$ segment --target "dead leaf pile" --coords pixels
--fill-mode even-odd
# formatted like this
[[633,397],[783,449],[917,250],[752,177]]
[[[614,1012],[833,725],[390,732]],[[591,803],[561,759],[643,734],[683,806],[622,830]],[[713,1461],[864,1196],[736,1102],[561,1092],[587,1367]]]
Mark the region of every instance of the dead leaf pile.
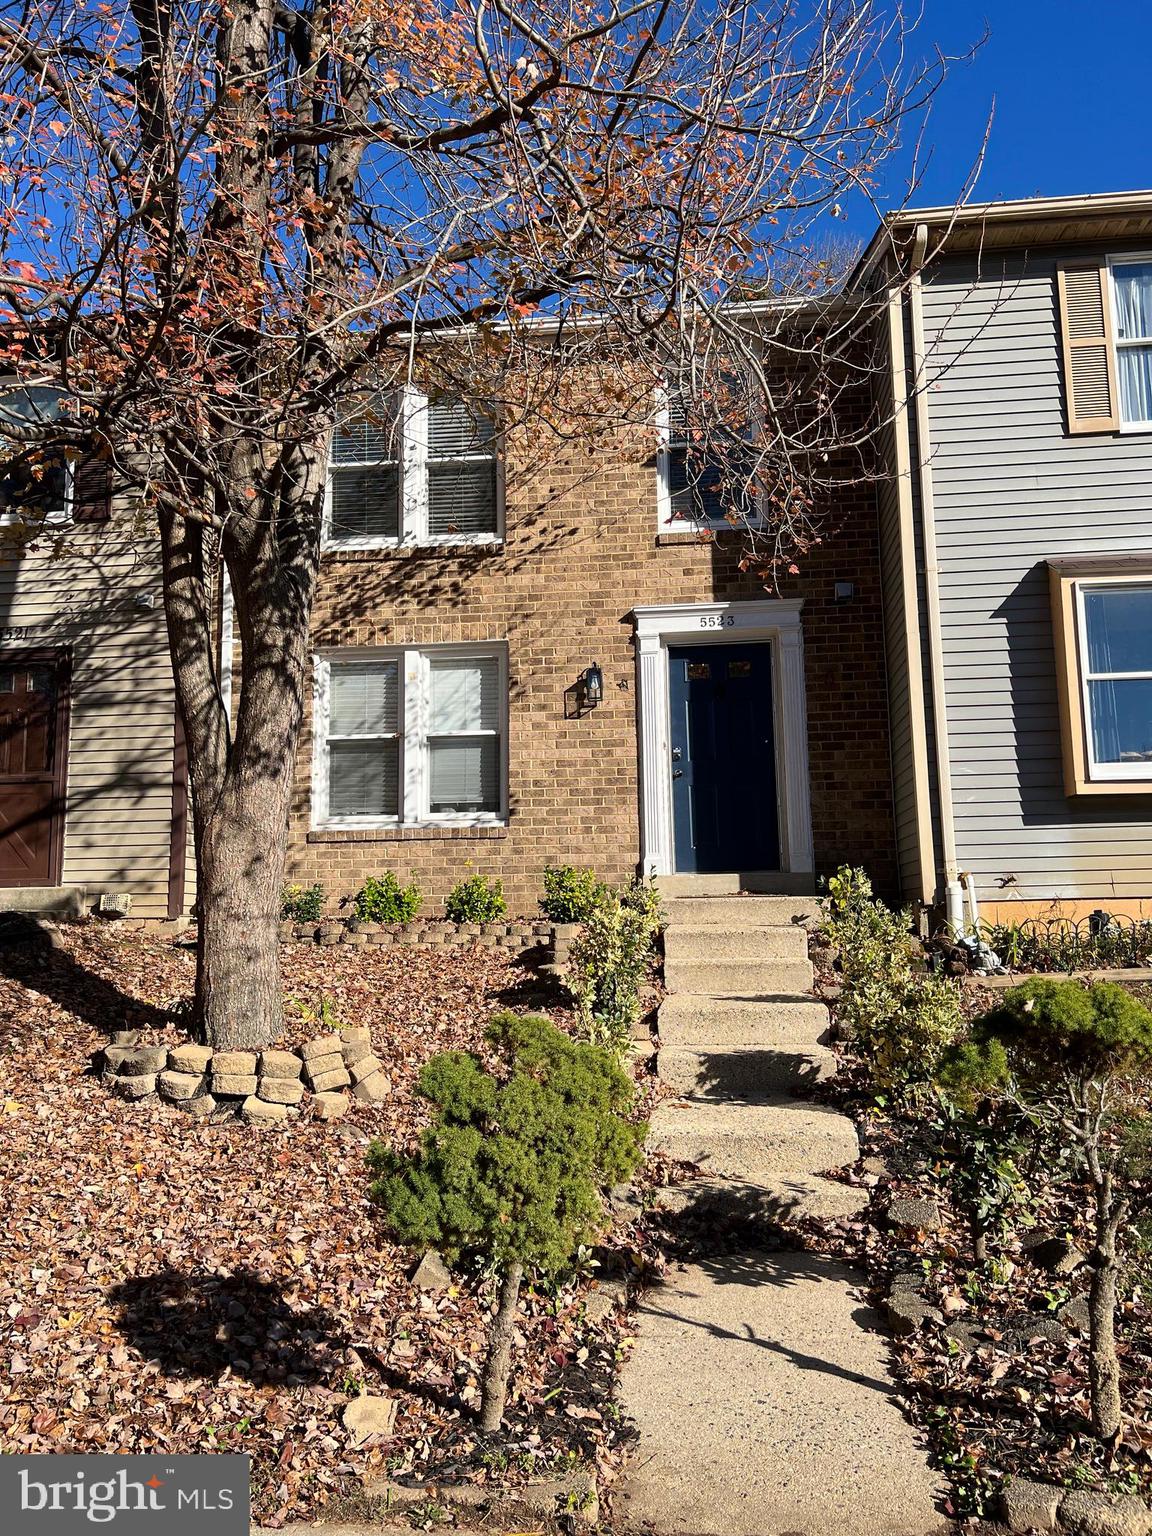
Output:
[[[501,1006],[542,1007],[563,1024],[563,995],[500,950],[291,946],[284,951],[286,993],[315,1007],[323,995],[343,1023],[367,1025],[395,1089],[381,1105],[357,1104],[338,1127],[302,1118],[274,1129],[198,1122],[168,1107],[127,1105],[109,1095],[92,1068],[96,1053],[114,1029],[140,1028],[147,1039],[182,1039],[195,958],[187,945],[92,924],[65,929],[63,949],[6,944],[0,951],[5,1212],[0,1235],[0,1449],[23,1452],[240,1450],[253,1457],[254,1514],[264,1524],[304,1518],[369,1475],[508,1480],[565,1464],[572,1452],[595,1461],[610,1475],[621,1454],[623,1433],[607,1408],[620,1342],[616,1318],[591,1326],[582,1319],[589,1275],[560,1290],[529,1296],[518,1338],[510,1435],[495,1453],[479,1445],[471,1423],[493,1287],[479,1274],[437,1295],[410,1284],[413,1257],[383,1241],[368,1197],[363,1155],[371,1138],[407,1142],[423,1121],[413,1082],[425,1059],[444,1048],[475,1049],[490,1014]],[[343,1408],[360,1391],[397,1396],[400,1407],[391,1439],[353,1452],[340,1420]]]

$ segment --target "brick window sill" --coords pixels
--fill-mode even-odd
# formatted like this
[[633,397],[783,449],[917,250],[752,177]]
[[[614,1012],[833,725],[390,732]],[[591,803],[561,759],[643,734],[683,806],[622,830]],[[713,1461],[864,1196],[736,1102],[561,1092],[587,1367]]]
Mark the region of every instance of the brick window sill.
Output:
[[658,533],[655,542],[657,547],[680,547],[692,545],[709,545],[739,537],[743,530],[734,528],[704,529]]
[[322,564],[372,563],[383,561],[423,559],[453,559],[485,557],[503,554],[505,547],[503,539],[481,543],[440,543],[348,549],[344,550],[329,548],[322,552]]
[[376,843],[444,840],[499,840],[508,837],[507,825],[470,825],[416,826],[346,829],[317,829],[309,831],[306,838],[307,844],[364,843]]

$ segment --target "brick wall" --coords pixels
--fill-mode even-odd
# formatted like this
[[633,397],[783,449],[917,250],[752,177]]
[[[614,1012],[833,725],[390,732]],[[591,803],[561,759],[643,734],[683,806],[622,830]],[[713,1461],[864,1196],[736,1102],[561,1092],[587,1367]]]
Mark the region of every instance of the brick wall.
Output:
[[[566,444],[528,462],[515,440],[508,445],[506,540],[499,549],[346,552],[325,558],[314,622],[315,640],[323,646],[505,641],[509,658],[509,818],[507,827],[337,832],[308,830],[312,743],[307,721],[301,746],[289,856],[291,879],[324,882],[331,900],[354,891],[366,875],[388,869],[418,879],[430,913],[458,878],[475,871],[502,877],[512,912],[534,912],[546,862],[587,863],[612,880],[634,874],[640,855],[636,678],[630,610],[644,604],[763,598],[755,575],[739,571],[741,539],[734,531],[704,543],[691,534],[657,538],[656,471],[648,445],[620,434],[595,448]],[[802,571],[779,596],[803,597],[813,828],[818,872],[846,861],[867,865],[881,889],[895,882],[875,495],[867,487],[848,487],[829,511],[837,532],[805,558]],[[565,692],[592,661],[604,668],[605,702],[581,718],[565,719]],[[838,579],[855,582],[855,598],[835,603],[832,584]]]

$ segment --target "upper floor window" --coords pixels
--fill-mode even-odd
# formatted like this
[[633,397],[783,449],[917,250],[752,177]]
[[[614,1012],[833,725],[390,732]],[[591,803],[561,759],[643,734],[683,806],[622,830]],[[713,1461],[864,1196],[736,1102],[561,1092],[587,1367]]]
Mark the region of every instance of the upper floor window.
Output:
[[490,542],[500,537],[500,485],[497,435],[491,418],[477,406],[451,398],[431,399],[408,388],[396,398],[375,398],[342,420],[333,436],[325,520],[325,545],[334,548],[379,547],[402,543]]
[[0,382],[0,451],[14,459],[0,471],[0,523],[20,522],[26,519],[55,523],[68,520],[72,496],[71,476],[62,453],[54,452],[38,455],[35,441],[5,436],[4,429],[7,424],[15,431],[48,424],[56,420],[61,414],[61,393],[53,386],[17,386]]
[[1152,259],[1128,262],[1114,261],[1111,268],[1115,324],[1116,359],[1121,420],[1126,424],[1152,427]]
[[739,482],[750,455],[747,439],[733,433],[724,456],[728,461],[722,466],[691,426],[683,398],[673,392],[658,392],[655,422],[658,435],[657,468],[658,519],[660,532],[689,531],[693,529],[724,529],[760,515],[751,492],[744,490]]

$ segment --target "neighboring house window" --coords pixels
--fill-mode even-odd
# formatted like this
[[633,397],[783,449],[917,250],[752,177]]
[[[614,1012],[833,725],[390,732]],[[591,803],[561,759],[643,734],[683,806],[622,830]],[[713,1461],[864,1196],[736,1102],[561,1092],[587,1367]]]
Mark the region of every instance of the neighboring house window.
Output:
[[1121,420],[1126,425],[1152,427],[1152,259],[1136,261],[1114,261],[1111,266],[1115,327],[1116,359]]
[[1054,627],[1065,765],[1065,789],[1071,795],[1152,791],[1152,571],[1148,557],[1114,557],[1111,571],[1099,557],[1066,558],[1050,561]]
[[1083,685],[1091,777],[1106,779],[1152,779],[1152,581],[1133,583],[1078,583],[1079,617],[1079,656]]
[[325,543],[330,548],[382,547],[401,543],[492,542],[500,535],[500,480],[497,436],[492,420],[476,405],[449,398],[431,400],[413,390],[404,390],[396,402],[380,397],[359,412],[348,414],[333,435],[325,525]]
[[[0,472],[0,523],[10,524],[30,519],[54,523],[66,521],[70,513],[72,489],[70,473],[62,454],[50,456],[47,463],[35,465],[15,461]],[[45,424],[59,418],[61,393],[52,386],[14,386],[9,382],[0,384],[0,444],[4,453],[18,453],[23,446],[19,439],[3,438],[3,428],[6,421],[16,428]],[[34,444],[27,444],[28,449],[34,452]]]
[[313,808],[313,825],[341,827],[448,822],[481,823],[501,820],[505,810],[506,673],[504,648],[449,646],[355,655],[331,653],[317,658]]
[[1057,265],[1057,279],[1067,428],[1070,434],[1152,430],[1152,255],[1068,260]]

